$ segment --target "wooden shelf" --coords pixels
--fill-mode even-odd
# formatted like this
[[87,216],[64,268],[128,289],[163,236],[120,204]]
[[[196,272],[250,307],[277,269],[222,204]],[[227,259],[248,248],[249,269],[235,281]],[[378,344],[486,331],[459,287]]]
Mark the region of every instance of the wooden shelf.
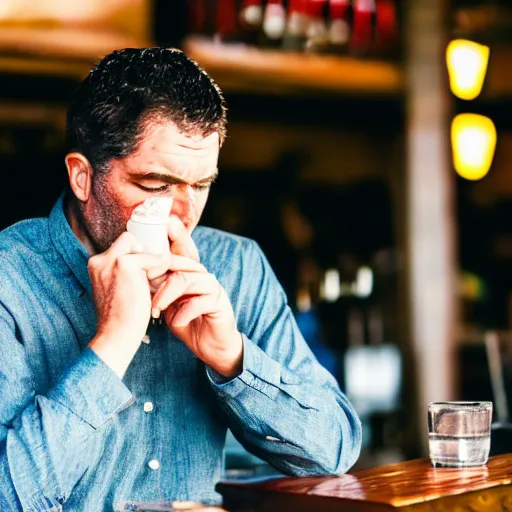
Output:
[[95,29],[84,27],[39,27],[1,26],[0,35],[0,73],[53,76],[79,80],[83,79],[95,63],[106,54],[118,48],[148,46],[150,43],[131,36],[103,29]]
[[190,57],[199,63],[218,83],[223,90],[230,92],[266,93],[275,94],[332,93],[336,94],[385,96],[402,94],[404,90],[403,70],[400,66],[386,61],[361,59],[350,57],[309,54],[262,50],[244,45],[225,45],[190,37],[184,44],[184,49]]

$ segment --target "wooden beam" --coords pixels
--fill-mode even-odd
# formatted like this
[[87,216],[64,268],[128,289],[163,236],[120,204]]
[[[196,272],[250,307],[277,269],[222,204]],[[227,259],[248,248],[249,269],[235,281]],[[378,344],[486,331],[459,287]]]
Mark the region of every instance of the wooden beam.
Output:
[[454,344],[456,317],[456,280],[457,275],[455,253],[454,199],[453,194],[454,180],[450,160],[448,124],[450,119],[449,93],[444,60],[447,37],[445,30],[445,0],[415,0],[404,2],[406,25],[407,140],[406,187],[406,248],[408,276],[408,298],[410,333],[418,390],[416,414],[420,435],[419,439],[425,452],[427,444],[426,425],[427,402],[437,400],[449,400],[454,398]]

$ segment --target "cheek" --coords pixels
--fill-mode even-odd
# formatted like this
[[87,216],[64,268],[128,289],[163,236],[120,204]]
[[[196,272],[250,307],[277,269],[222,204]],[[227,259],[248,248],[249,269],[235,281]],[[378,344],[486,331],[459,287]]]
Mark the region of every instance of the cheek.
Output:
[[125,225],[127,223],[131,216],[132,212],[137,205],[133,205],[133,207],[124,206],[120,208],[119,215]]
[[147,195],[141,190],[139,190],[134,187],[127,187],[119,186],[116,194],[117,200],[117,207],[119,216],[126,222],[129,220],[134,209],[141,204],[147,199]]
[[130,208],[130,206],[136,202],[137,198],[132,196],[131,190],[116,178],[116,174],[112,171],[110,174],[103,178],[99,178],[94,187],[94,194],[98,201],[98,206],[106,211],[112,212],[121,217],[122,215],[124,217]]

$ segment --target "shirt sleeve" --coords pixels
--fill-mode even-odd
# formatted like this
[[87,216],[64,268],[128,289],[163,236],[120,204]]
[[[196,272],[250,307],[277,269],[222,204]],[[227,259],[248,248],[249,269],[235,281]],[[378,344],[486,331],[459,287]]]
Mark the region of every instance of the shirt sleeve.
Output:
[[244,343],[243,370],[239,376],[228,381],[220,380],[211,369],[207,369],[208,378],[219,400],[230,420],[230,427],[237,438],[250,452],[262,458],[284,473],[299,476],[343,474],[357,461],[361,446],[361,423],[353,408],[333,377],[316,360],[300,333],[283,291],[257,244],[251,243],[244,253],[244,267],[248,274],[242,280],[241,290],[243,307],[241,314],[243,325],[239,327],[243,334]]
[[35,393],[34,381],[21,340],[17,339],[15,323],[7,310],[0,306],[0,510],[19,511],[48,511],[61,510],[63,505],[88,467],[89,442],[112,417],[134,402],[134,397],[118,376],[89,349],[85,350],[78,359],[67,368],[49,391],[43,396]]

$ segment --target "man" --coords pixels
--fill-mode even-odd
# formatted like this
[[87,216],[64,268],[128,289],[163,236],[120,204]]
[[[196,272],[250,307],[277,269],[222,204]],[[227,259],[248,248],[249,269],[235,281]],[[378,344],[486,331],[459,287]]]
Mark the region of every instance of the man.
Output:
[[[333,475],[346,471],[357,459],[361,440],[360,423],[354,411],[329,374],[315,361],[298,330],[279,284],[257,245],[249,240],[197,225],[216,175],[219,150],[225,137],[226,115],[223,97],[212,80],[180,51],[156,48],[121,50],[105,57],[82,83],[69,110],[67,128],[69,151],[65,160],[71,185],[47,218],[23,221],[0,234],[0,510],[4,511],[107,511],[120,501],[193,500],[214,503],[220,500],[213,487],[221,474],[225,432],[229,426],[245,447],[288,475]],[[174,198],[169,220],[170,257],[149,255],[125,227],[133,209],[152,196]],[[164,321],[151,328],[149,344],[142,343],[152,314]]]

